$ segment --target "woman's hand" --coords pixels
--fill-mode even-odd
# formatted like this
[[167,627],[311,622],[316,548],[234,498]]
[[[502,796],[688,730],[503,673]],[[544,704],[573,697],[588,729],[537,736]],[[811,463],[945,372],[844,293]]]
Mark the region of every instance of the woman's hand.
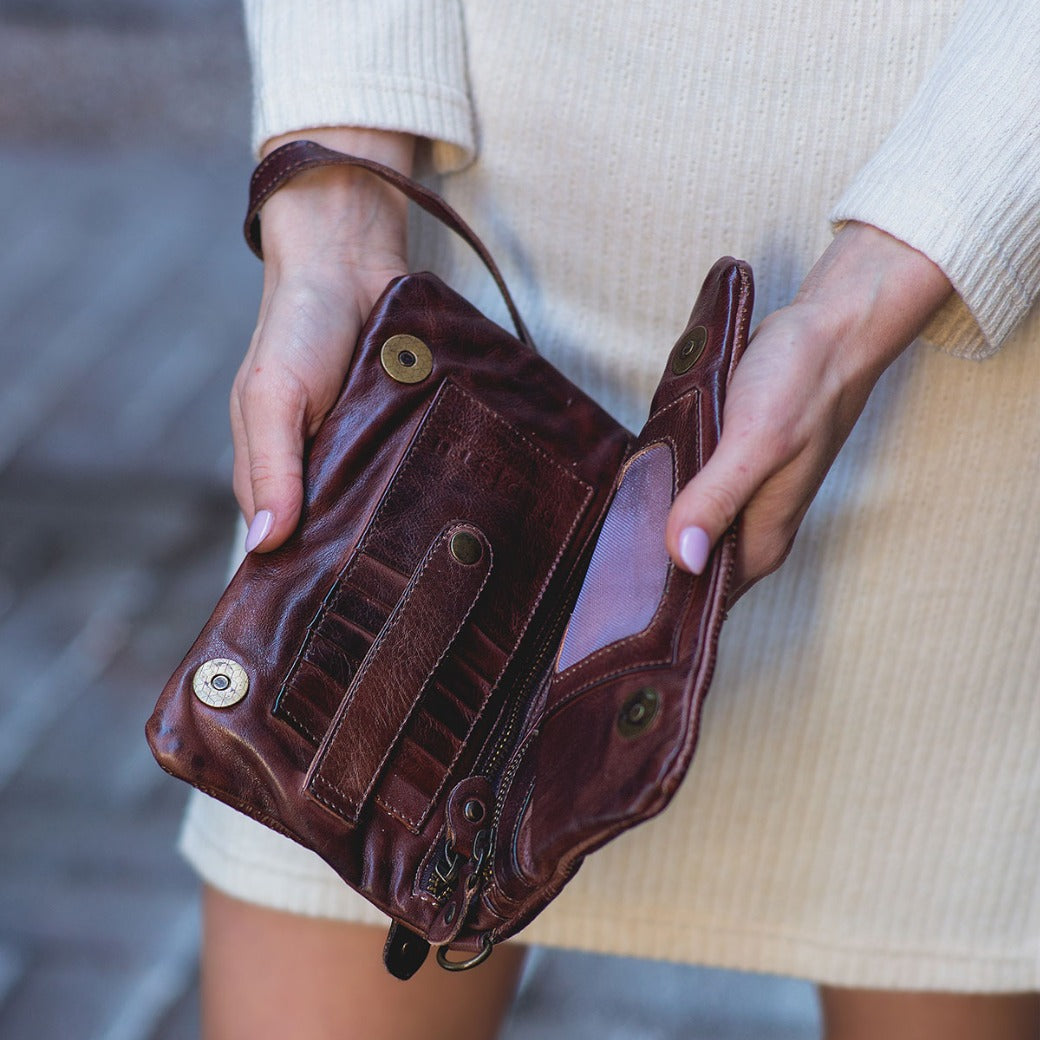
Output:
[[847,223],[811,271],[793,302],[767,317],[757,329],[735,373],[725,403],[723,433],[714,455],[674,501],[666,530],[667,548],[676,562],[695,573],[702,572],[711,548],[739,514],[741,529],[732,600],[783,562],[807,509],[884,369],[904,350],[952,291],[949,281],[931,261],[912,248],[869,225]]
[[[329,167],[299,174],[273,195],[263,207],[261,222],[264,257],[264,285],[257,326],[233,386],[230,405],[234,452],[234,490],[249,527],[246,550],[269,551],[281,545],[298,524],[303,495],[302,464],[305,442],[314,435],[339,395],[360,329],[389,280],[406,272],[407,201],[398,192],[365,171]],[[335,149],[379,161],[410,174],[415,139],[408,135],[377,131],[336,128],[297,134],[270,141],[265,153],[297,137],[311,139]]]

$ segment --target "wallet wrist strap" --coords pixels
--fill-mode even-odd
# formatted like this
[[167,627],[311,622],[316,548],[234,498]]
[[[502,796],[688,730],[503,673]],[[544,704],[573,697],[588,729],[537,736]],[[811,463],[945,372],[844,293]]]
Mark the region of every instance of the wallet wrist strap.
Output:
[[391,185],[458,234],[475,252],[491,275],[503,298],[520,339],[533,349],[534,345],[501,273],[486,247],[460,215],[440,197],[412,179],[389,167],[375,161],[338,152],[309,140],[297,140],[281,146],[263,159],[253,172],[250,182],[249,206],[243,229],[247,244],[258,258],[263,259],[259,215],[261,208],[271,195],[296,175],[307,170],[330,166],[349,166],[366,170]]

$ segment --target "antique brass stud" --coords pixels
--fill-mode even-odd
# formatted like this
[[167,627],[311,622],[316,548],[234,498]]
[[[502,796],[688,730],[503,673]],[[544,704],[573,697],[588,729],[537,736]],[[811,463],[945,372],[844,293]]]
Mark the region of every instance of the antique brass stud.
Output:
[[620,710],[617,721],[618,730],[623,737],[629,738],[637,736],[644,732],[657,716],[660,705],[660,694],[654,688],[644,687],[628,698]]
[[671,367],[674,374],[681,375],[689,371],[703,355],[707,342],[707,329],[703,326],[696,326],[689,335],[674,351]]
[[470,798],[465,803],[463,807],[463,814],[466,820],[472,823],[478,823],[484,818],[485,812],[485,808],[482,802],[475,798]]
[[432,370],[432,354],[428,346],[421,340],[414,336],[406,334],[397,334],[386,340],[381,349],[380,360],[385,371],[395,380],[402,383],[411,384],[420,382],[427,378]]
[[238,662],[228,659],[212,659],[201,665],[196,671],[193,677],[193,690],[199,700],[211,707],[218,708],[230,707],[243,699],[248,692],[249,680],[246,671]]
[[460,564],[471,565],[479,561],[482,555],[482,547],[480,541],[471,533],[467,531],[458,531],[451,538],[449,544],[451,554]]

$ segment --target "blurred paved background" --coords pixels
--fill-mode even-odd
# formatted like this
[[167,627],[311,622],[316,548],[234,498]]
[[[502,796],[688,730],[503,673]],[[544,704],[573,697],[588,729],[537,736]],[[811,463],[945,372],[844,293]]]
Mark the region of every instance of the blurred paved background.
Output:
[[[236,0],[0,0],[0,586],[0,1037],[21,1040],[181,1040],[197,1036],[197,913],[194,880],[171,851],[184,790],[155,768],[142,736],[143,723],[163,682],[201,625],[220,590],[234,506],[230,495],[226,392],[253,321],[260,269],[238,240],[238,224],[249,167],[247,75]],[[509,1040],[545,1037],[808,1040],[818,1034],[810,987],[780,980],[571,954],[541,953],[534,958],[510,1025]]]

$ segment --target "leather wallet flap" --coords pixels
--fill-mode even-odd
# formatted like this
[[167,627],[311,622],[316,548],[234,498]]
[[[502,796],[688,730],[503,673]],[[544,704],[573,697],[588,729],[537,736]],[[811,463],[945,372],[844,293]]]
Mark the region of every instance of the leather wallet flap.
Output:
[[731,531],[715,549],[704,572],[696,577],[672,564],[664,547],[664,526],[674,495],[694,476],[717,445],[727,382],[747,342],[753,292],[749,268],[726,258],[710,272],[687,327],[673,349],[646,424],[619,476],[579,595],[558,654],[505,775],[493,877],[486,892],[484,923],[497,941],[511,933],[543,904],[547,893],[561,887],[585,855],[621,831],[665,808],[687,770],[696,742],[701,710],[714,667],[719,630],[724,617],[735,550],[735,535]]

